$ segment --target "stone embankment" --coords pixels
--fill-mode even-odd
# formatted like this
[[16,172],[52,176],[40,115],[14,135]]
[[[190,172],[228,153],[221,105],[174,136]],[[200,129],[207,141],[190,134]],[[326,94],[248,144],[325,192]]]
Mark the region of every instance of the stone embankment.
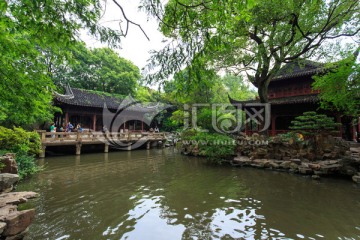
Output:
[[14,186],[19,180],[17,164],[15,160],[15,154],[7,154],[0,157],[0,163],[3,167],[1,168],[0,179],[0,239],[10,240],[23,239],[27,232],[29,226],[33,220],[35,215],[35,209],[31,209],[19,211],[16,209],[19,204],[27,202],[28,199],[37,197],[37,194],[34,192],[10,192],[13,190]]
[[[320,179],[321,176],[332,175],[343,175],[352,177],[353,182],[360,183],[360,148],[351,148],[349,143],[341,139],[330,136],[326,136],[320,135],[308,140],[301,140],[294,138],[289,138],[277,137],[269,138],[256,134],[250,137],[242,135],[238,136],[236,149],[237,155],[232,162],[235,166],[249,166],[253,167],[287,171],[300,174],[311,175],[315,179]],[[267,143],[258,145],[246,143],[262,143]]]

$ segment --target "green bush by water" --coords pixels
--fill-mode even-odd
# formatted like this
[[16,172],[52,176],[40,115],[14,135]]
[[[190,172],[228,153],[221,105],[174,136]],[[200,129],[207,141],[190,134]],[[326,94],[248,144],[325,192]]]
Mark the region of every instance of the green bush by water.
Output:
[[207,158],[212,162],[221,164],[225,160],[230,158],[234,155],[235,149],[235,140],[231,137],[227,135],[218,133],[199,132],[193,129],[182,132],[181,139],[182,144],[187,144],[196,145],[198,148],[198,156],[202,156]]
[[41,168],[37,166],[36,162],[35,155],[40,153],[41,149],[41,143],[39,134],[35,132],[28,132],[21,128],[14,127],[13,129],[10,129],[0,126],[0,155],[3,155],[5,153],[11,152],[16,154],[16,161],[18,165],[18,173],[21,179],[31,175],[41,170]]

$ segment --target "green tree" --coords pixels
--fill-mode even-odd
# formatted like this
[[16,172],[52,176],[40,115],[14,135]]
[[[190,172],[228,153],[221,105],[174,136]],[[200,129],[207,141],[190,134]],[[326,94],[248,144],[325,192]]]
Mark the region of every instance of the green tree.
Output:
[[[194,71],[191,69],[186,69],[174,75],[173,81],[164,82],[165,99],[170,99],[170,103],[176,106],[178,108],[172,114],[168,122],[171,125],[182,124],[183,120],[186,115],[188,115],[190,120],[193,115],[192,108],[193,106],[197,108],[197,126],[210,131],[215,131],[212,124],[213,113],[211,103],[220,104],[222,103],[227,104],[229,95],[238,99],[245,100],[253,98],[255,96],[255,92],[249,89],[249,87],[244,83],[242,78],[234,75],[228,74],[223,77],[218,76],[213,70]],[[225,118],[228,120],[221,123],[223,124],[226,122],[228,126],[222,126],[220,127],[229,129],[236,123],[234,115],[227,114],[225,109],[222,109],[223,113],[218,112],[217,117]]]
[[340,111],[352,116],[360,116],[360,64],[356,62],[356,58],[359,52],[359,48],[356,53],[338,62],[328,65],[329,72],[324,75],[314,77],[315,81],[313,84],[314,89],[320,90],[321,108],[328,109]]
[[339,125],[339,124],[334,122],[334,119],[323,114],[318,114],[315,112],[309,111],[311,112],[304,112],[302,116],[297,117],[291,122],[291,126],[289,128],[293,130],[297,130],[306,135],[313,135],[327,133],[331,132],[331,130],[335,130]]
[[245,100],[254,99],[256,95],[256,91],[255,90],[251,90],[244,80],[241,76],[237,76],[230,74],[226,74],[221,80],[227,92],[232,98],[241,100]]
[[108,48],[96,48],[91,51],[93,55],[91,62],[91,70],[94,71],[96,85],[94,90],[98,90],[111,93],[115,93],[124,95],[133,94],[135,93],[135,89],[139,80],[141,76],[140,73],[139,68],[130,61],[120,57],[117,53],[112,50]]
[[198,61],[203,61],[207,67],[215,70],[224,69],[239,72],[245,71],[250,81],[258,88],[258,92],[261,102],[268,102],[267,90],[269,83],[283,64],[301,58],[307,58],[314,55],[319,48],[333,39],[351,36],[357,37],[360,30],[359,17],[360,12],[358,0],[327,0],[311,1],[284,0],[263,1],[259,0],[241,1],[235,1],[169,0],[164,7],[161,1],[157,0],[150,1],[143,1],[143,8],[160,20],[161,31],[169,38],[168,44],[162,50],[154,52],[147,67],[149,71],[159,70],[148,76],[149,81],[166,79],[169,74],[180,71],[184,65],[189,66]]
[[83,42],[79,42],[69,49],[70,61],[66,61],[66,60],[52,68],[52,72],[51,75],[54,82],[59,88],[67,84],[71,84],[69,86],[90,90],[100,91],[122,95],[135,94],[135,89],[141,76],[139,68],[130,61],[119,56],[116,52],[109,48],[100,48],[88,49]]
[[112,1],[119,7],[122,17],[127,25],[125,31],[112,29],[99,25],[99,21],[103,13],[104,6],[102,1],[98,0],[56,1],[9,0],[0,2],[0,49],[1,53],[0,60],[0,124],[5,126],[20,125],[29,127],[34,124],[49,121],[52,117],[51,95],[54,88],[50,77],[53,64],[64,61],[67,57],[67,49],[76,42],[79,37],[79,32],[84,31],[97,38],[102,42],[106,42],[114,47],[119,45],[121,37],[126,36],[129,24],[138,25],[127,18],[120,4],[116,0]]

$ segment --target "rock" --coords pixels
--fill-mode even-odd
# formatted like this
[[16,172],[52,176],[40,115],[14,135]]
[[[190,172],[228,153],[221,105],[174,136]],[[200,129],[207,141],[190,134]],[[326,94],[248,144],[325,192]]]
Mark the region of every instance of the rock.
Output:
[[4,222],[0,222],[0,233],[1,235],[4,230],[6,226],[6,223]]
[[264,160],[263,163],[263,167],[265,168],[269,168],[270,166],[270,161],[268,160]]
[[237,162],[246,162],[251,161],[249,157],[245,156],[238,156],[234,158],[234,161]]
[[339,164],[330,164],[328,165],[320,165],[320,170],[323,174],[327,174],[339,171],[341,167],[341,165]]
[[331,149],[327,148],[323,150],[325,151],[323,152],[327,153],[331,153],[333,151]]
[[262,168],[264,168],[264,164],[265,160],[261,159],[254,159],[251,163],[250,165],[253,167]]
[[313,170],[307,167],[299,167],[299,172],[302,174],[309,175],[313,173]]
[[281,163],[280,166],[281,168],[286,169],[290,169],[291,161],[285,161]]
[[329,164],[339,164],[341,160],[341,159],[337,160],[329,160]]
[[5,165],[0,171],[0,173],[6,173],[17,174],[18,172],[18,168],[17,164],[15,160],[15,154],[9,153],[8,153],[1,157],[0,158],[0,162],[1,162]]
[[19,176],[16,174],[5,173],[1,173],[0,176],[0,190],[1,192],[4,191],[8,192],[12,190],[14,184],[19,181]]
[[280,165],[272,161],[269,161],[269,166],[274,169],[277,169],[281,166]]
[[322,171],[318,170],[314,170],[314,174],[320,176],[326,174]]
[[3,221],[5,216],[6,216],[17,210],[17,206],[13,205],[7,205],[1,208],[0,209],[0,220]]
[[320,180],[320,176],[318,175],[312,175],[312,179],[315,180]]
[[360,184],[360,176],[358,175],[354,175],[352,178],[352,179],[355,183]]
[[22,240],[25,236],[27,233],[29,229],[28,228],[26,229],[22,232],[14,236],[10,236],[6,237],[6,239],[4,240]]
[[301,160],[299,159],[291,159],[289,160],[293,163],[295,163],[299,165],[301,164]]
[[351,166],[344,166],[343,168],[342,166],[341,172],[342,174],[350,176],[356,175],[357,171],[357,169]]
[[35,214],[35,209],[29,209],[31,210],[17,211],[5,217],[4,221],[7,225],[2,235],[5,236],[13,236],[25,231],[29,225],[30,225],[34,218]]
[[233,160],[234,162],[239,164],[246,165],[250,164],[251,162],[250,158],[246,156],[238,156],[237,158],[236,156]]
[[323,169],[330,170],[339,170],[339,168],[343,165],[339,164],[332,164],[328,165],[320,165],[320,169],[325,170]]
[[309,163],[305,162],[302,162],[301,165],[301,167],[309,168]]
[[319,170],[321,166],[319,165],[321,164],[315,163],[310,163],[309,162],[308,167],[314,170]]
[[299,166],[298,164],[291,162],[290,165],[290,169],[297,170]]
[[6,205],[7,204],[18,204],[23,203],[27,201],[27,199],[29,199],[37,197],[37,193],[33,192],[11,192],[9,193],[4,193],[0,194],[0,207],[2,207]]

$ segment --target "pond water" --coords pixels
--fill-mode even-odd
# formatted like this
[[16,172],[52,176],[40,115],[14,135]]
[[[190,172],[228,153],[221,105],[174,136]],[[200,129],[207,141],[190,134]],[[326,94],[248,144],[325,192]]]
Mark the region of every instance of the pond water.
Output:
[[39,198],[30,201],[26,207],[36,207],[37,214],[26,239],[154,239],[288,239],[360,239],[360,189],[349,180],[337,179],[324,179],[316,181],[298,175],[257,169],[210,165],[200,159],[180,155],[174,148],[87,154],[76,156],[49,157],[43,160],[45,170],[29,180],[22,183],[17,187],[18,191],[30,190],[40,193]]

